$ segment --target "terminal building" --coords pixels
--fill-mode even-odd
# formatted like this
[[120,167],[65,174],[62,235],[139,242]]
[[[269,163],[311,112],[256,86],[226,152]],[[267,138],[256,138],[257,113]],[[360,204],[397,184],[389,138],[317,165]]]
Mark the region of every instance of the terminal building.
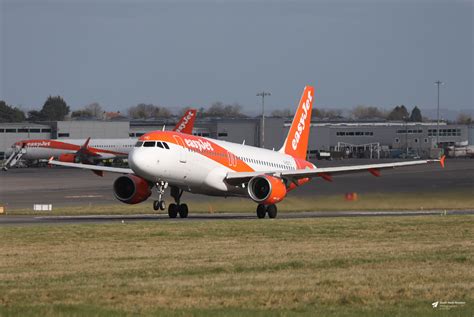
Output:
[[[439,143],[441,148],[463,143],[474,144],[474,126],[451,124],[440,122],[437,136],[437,122],[392,122],[388,121],[376,122],[335,122],[313,121],[311,125],[311,131],[308,150],[310,157],[315,155],[320,151],[327,151],[332,153],[334,157],[378,158],[395,157],[401,158],[406,157],[434,157],[438,155],[435,144]],[[0,123],[0,159],[4,158],[5,151],[17,141],[29,139],[84,139],[88,137],[95,138],[136,138],[149,131],[174,128],[178,118],[149,121],[63,121],[38,123]],[[278,150],[282,145],[292,122],[288,119],[268,117],[263,126],[261,118],[240,118],[230,119],[208,118],[196,120],[193,134],[206,137],[271,149]],[[265,132],[261,130],[264,125]]]

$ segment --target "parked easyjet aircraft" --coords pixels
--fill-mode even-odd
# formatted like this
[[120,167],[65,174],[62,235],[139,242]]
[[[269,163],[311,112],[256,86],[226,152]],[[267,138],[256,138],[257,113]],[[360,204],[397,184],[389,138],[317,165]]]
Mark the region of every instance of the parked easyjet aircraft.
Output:
[[267,213],[270,218],[276,218],[277,208],[275,204],[283,200],[290,191],[317,176],[329,181],[336,175],[359,172],[369,172],[378,177],[382,169],[424,164],[437,161],[444,165],[444,157],[440,160],[422,160],[406,162],[320,168],[305,160],[307,149],[314,91],[314,87],[306,86],[287,137],[280,151],[275,151],[175,132],[167,131],[155,131],[143,135],[129,154],[130,169],[84,165],[50,160],[51,164],[89,169],[97,171],[106,171],[126,174],[117,178],[113,185],[115,197],[122,202],[132,204],[143,202],[150,196],[153,186],[157,188],[159,196],[154,203],[154,209],[166,209],[162,196],[166,188],[170,187],[175,203],[169,205],[168,213],[171,218],[175,218],[178,214],[183,218],[188,217],[188,206],[180,202],[183,191],[214,196],[231,196],[248,197],[257,203],[256,213],[259,218],[264,218]]
[[[137,138],[115,139],[92,139],[88,138],[87,140],[81,139],[60,139],[24,140],[17,142],[13,145],[8,158],[3,168],[6,169],[14,164],[21,158],[29,160],[48,159],[53,156],[58,158],[58,161],[94,164],[99,161],[116,158],[123,158],[127,156],[137,141]],[[188,109],[172,131],[188,134],[192,134],[196,113],[196,109]]]

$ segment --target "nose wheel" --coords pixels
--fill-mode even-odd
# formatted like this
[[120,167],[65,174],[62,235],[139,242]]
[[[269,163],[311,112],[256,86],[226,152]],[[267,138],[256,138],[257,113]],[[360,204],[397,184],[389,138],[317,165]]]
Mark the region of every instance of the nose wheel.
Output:
[[156,211],[161,210],[165,210],[166,208],[166,204],[164,200],[155,200],[153,203],[153,209]]
[[161,181],[161,182],[156,183],[156,187],[158,192],[158,200],[155,200],[153,203],[153,209],[156,211],[160,210],[164,210],[166,209],[166,205],[164,199],[163,201],[163,196],[166,188],[168,187],[168,183],[166,182]]

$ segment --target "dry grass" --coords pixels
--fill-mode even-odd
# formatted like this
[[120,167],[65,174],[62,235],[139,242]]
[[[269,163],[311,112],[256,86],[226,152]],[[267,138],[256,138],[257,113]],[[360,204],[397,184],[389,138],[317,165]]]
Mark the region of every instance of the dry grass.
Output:
[[468,305],[450,312],[439,312],[439,316],[450,313],[462,316],[473,308],[474,286],[473,266],[474,216],[433,216],[429,217],[366,218],[192,222],[188,221],[94,225],[73,225],[2,227],[0,233],[0,315],[102,315],[157,314],[186,316],[191,315],[289,315],[296,314],[334,316],[354,315],[363,316],[420,316],[433,313],[430,303],[437,300],[467,301]]
[[[455,191],[411,193],[398,193],[388,194],[376,193],[359,195],[358,201],[346,201],[343,194],[339,195],[307,197],[299,197],[290,195],[278,205],[279,211],[285,212],[298,211],[326,211],[361,210],[452,210],[472,209],[474,205],[474,189],[467,189],[463,191]],[[135,214],[154,213],[151,200],[135,205],[129,205],[118,203],[111,205],[86,205],[78,207],[54,207],[52,212],[34,212],[30,209],[8,210],[8,214],[15,215],[33,214],[50,215],[74,215],[97,214]],[[186,196],[191,213],[204,213],[237,212],[247,211],[254,214],[256,204],[249,199],[239,198],[231,198],[227,199],[221,198],[211,199],[205,202],[201,200],[193,200],[193,196]],[[173,202],[169,198],[167,202]]]

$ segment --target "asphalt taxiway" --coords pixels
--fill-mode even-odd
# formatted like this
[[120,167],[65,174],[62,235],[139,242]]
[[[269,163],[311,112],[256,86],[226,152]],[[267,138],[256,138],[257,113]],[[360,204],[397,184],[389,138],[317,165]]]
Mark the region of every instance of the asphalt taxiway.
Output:
[[[100,208],[101,205],[124,205],[115,199],[112,190],[112,185],[117,175],[112,173],[107,173],[102,177],[98,177],[89,171],[56,167],[50,168],[25,168],[11,169],[5,172],[0,172],[0,205],[5,206],[8,210],[23,209],[32,209],[33,204],[53,204],[54,208],[59,207],[76,207],[83,206]],[[327,182],[319,178],[315,179],[291,192],[290,196],[299,197],[312,197],[324,199],[327,195],[342,195],[347,192],[368,193],[405,193],[410,192],[421,193],[428,192],[433,193],[447,191],[466,190],[472,190],[474,195],[474,159],[453,159],[446,161],[446,168],[441,168],[437,163],[386,170],[382,170],[382,177],[375,177],[368,173],[351,174],[334,177],[333,182]],[[319,167],[389,162],[385,160],[374,161],[364,160],[343,160],[341,161],[320,161],[314,163]],[[187,193],[183,194],[183,201],[191,205],[193,201],[215,202],[224,199],[219,197],[211,197]]]
[[[252,213],[220,213],[218,214],[190,214],[188,218],[184,219],[177,218],[173,219],[164,214],[126,215],[105,215],[83,216],[4,216],[0,217],[0,226],[5,225],[21,225],[44,224],[69,224],[92,223],[123,223],[143,221],[171,222],[182,221],[206,221],[229,220],[255,220],[258,218]],[[401,216],[417,216],[438,215],[442,216],[449,215],[474,215],[474,209],[472,210],[454,210],[450,211],[440,210],[412,211],[342,211],[332,212],[317,211],[280,213],[277,219],[261,219],[258,221],[271,221],[279,219],[294,219],[317,218],[344,217],[378,217]]]

